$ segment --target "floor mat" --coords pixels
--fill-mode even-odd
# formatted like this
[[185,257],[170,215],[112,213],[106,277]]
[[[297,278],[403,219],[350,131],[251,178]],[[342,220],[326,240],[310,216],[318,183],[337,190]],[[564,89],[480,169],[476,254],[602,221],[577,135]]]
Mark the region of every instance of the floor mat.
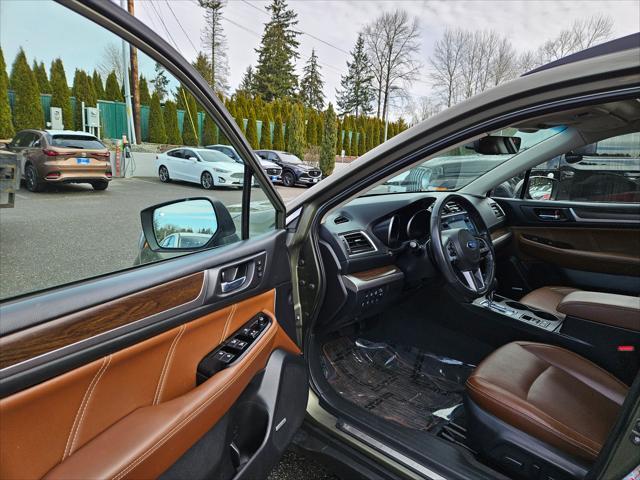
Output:
[[450,420],[456,409],[461,406],[464,384],[474,367],[454,359],[431,354],[416,348],[396,346],[378,342],[343,337],[327,343],[323,346],[325,375],[327,380],[342,397],[378,416],[410,428],[420,430],[430,430]]

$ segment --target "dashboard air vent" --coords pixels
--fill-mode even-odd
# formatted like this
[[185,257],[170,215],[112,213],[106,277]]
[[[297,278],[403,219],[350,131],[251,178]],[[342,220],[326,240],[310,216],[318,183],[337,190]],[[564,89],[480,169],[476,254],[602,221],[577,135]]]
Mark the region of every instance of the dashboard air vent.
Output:
[[506,216],[504,212],[498,203],[492,202],[491,205],[492,210],[493,210],[496,217],[499,218]]
[[444,212],[448,214],[452,214],[457,213],[462,211],[462,208],[452,201],[445,203],[444,210]]
[[346,245],[349,254],[353,255],[371,252],[375,251],[375,248],[367,236],[362,232],[352,232],[350,233],[346,233],[341,235]]
[[335,225],[336,224],[340,224],[348,222],[349,220],[346,216],[342,215],[338,215],[334,220]]

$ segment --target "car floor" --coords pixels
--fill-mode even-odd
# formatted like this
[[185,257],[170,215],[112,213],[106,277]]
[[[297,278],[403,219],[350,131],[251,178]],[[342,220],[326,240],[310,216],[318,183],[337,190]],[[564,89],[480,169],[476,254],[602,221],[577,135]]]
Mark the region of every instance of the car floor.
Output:
[[461,413],[465,381],[475,366],[449,357],[440,356],[414,347],[393,345],[382,342],[374,342],[361,338],[340,337],[324,344],[324,373],[329,384],[344,398],[373,414],[411,429],[433,431]]

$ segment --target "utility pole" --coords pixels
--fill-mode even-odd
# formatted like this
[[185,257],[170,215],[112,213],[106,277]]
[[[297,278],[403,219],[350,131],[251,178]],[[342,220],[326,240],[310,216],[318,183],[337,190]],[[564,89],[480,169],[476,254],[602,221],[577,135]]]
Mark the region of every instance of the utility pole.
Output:
[[[132,101],[132,107],[135,136],[135,143],[141,140],[141,113],[140,105],[138,65],[137,48],[129,45],[130,51],[131,81],[130,81]],[[131,16],[135,16],[134,7],[134,0],[127,0],[127,5],[128,11]]]
[[[125,92],[125,97],[127,121],[127,135],[128,141],[132,144],[136,144],[136,138],[132,110],[131,96],[129,74],[130,55],[129,50],[130,45],[124,38],[122,41],[122,50],[123,72],[124,79],[123,80]],[[126,10],[126,6],[127,0],[120,0],[120,5],[122,9]]]

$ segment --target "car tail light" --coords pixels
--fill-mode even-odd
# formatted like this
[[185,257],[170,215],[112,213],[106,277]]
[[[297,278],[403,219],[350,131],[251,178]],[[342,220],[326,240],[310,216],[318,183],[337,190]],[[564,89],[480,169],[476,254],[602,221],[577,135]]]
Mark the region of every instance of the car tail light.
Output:
[[43,153],[47,156],[51,157],[55,157],[59,155],[60,154],[56,151],[48,149],[43,149]]
[[112,176],[112,173],[113,172],[107,171],[105,175],[109,178],[113,177]]
[[97,157],[104,158],[108,158],[110,157],[110,153],[108,152],[100,152],[92,154],[92,156]]

